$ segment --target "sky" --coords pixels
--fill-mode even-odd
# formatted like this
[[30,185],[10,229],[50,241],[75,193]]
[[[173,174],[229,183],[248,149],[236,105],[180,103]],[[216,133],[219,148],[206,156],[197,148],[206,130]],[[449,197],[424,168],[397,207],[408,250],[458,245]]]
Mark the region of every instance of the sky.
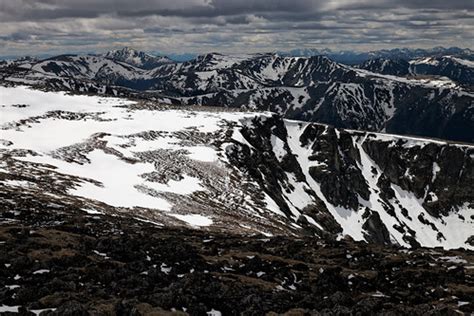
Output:
[[168,54],[219,52],[228,53],[284,51],[300,48],[308,48],[364,51],[396,47],[427,48],[436,46],[474,48],[474,0],[289,0],[59,0],[0,0],[0,56],[13,56],[95,52],[102,52],[127,46],[146,51]]

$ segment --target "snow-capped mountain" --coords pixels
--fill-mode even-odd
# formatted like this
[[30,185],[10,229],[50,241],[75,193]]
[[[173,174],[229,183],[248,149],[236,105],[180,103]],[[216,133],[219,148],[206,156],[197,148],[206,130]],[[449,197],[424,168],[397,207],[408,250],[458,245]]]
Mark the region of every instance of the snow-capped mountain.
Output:
[[379,58],[375,59],[370,59],[364,62],[357,67],[368,70],[372,72],[388,75],[402,76],[406,76],[410,74],[410,63],[403,59],[396,59]]
[[[171,108],[148,101],[130,101],[126,99],[70,95],[60,92],[45,92],[21,86],[0,87],[2,102],[0,121],[0,185],[5,195],[21,193],[49,205],[67,204],[91,214],[128,215],[161,226],[191,226],[202,230],[254,234],[340,238],[348,236],[356,240],[413,247],[419,246],[474,249],[474,190],[474,146],[424,139],[339,129],[326,125],[285,119],[270,112],[247,112],[214,108],[182,107]],[[287,69],[289,64],[281,63],[281,69]],[[322,68],[321,72],[338,71]],[[276,76],[265,79],[280,80]]]
[[297,49],[286,52],[281,52],[282,55],[296,57],[308,57],[320,55],[326,56],[337,62],[344,63],[350,65],[354,65],[363,63],[368,60],[375,59],[402,59],[408,61],[408,60],[431,57],[436,57],[448,55],[453,55],[463,58],[472,59],[474,56],[474,51],[468,48],[450,47],[451,48],[437,47],[429,49],[420,49],[402,48],[386,49],[363,52],[350,51],[346,50],[339,51],[328,49]]
[[[468,85],[462,85],[442,75],[438,76],[402,75],[404,64],[400,65],[395,61],[367,64],[368,70],[339,64],[324,56],[302,57],[286,57],[273,54],[241,55],[226,55],[210,53],[184,63],[168,63],[149,70],[134,67],[129,64],[100,56],[60,56],[24,66],[15,67],[3,66],[0,73],[4,80],[45,86],[49,89],[111,94],[117,96],[131,96],[177,104],[220,106],[275,112],[288,118],[330,124],[336,127],[382,132],[417,135],[463,141],[474,142],[474,136],[471,132],[474,112],[472,88]],[[449,73],[461,75],[455,78],[470,78],[469,61],[456,58],[458,64],[463,68],[454,69]],[[409,72],[412,68],[421,74],[423,68],[421,64],[409,63]]]
[[383,74],[401,76],[405,76],[409,75],[416,76],[437,76],[446,77],[460,84],[473,87],[474,83],[474,61],[452,56],[442,56],[438,57],[431,57],[415,59],[407,61],[402,59],[395,60],[382,58],[369,60],[359,65],[360,68]]
[[[144,77],[145,71],[141,69],[124,62],[111,60],[97,56],[88,55],[82,56],[68,55],[64,55],[44,60],[34,64],[29,70],[34,73],[43,74],[47,76],[64,77],[71,77],[76,79],[91,80],[96,80],[108,84],[115,84],[121,80],[134,80]],[[20,68],[26,68],[22,64]]]
[[155,56],[148,54],[144,52],[135,50],[128,47],[123,48],[118,50],[109,51],[101,56],[117,61],[127,63],[138,68],[147,69],[152,69],[162,65],[174,63],[171,59],[161,56]]

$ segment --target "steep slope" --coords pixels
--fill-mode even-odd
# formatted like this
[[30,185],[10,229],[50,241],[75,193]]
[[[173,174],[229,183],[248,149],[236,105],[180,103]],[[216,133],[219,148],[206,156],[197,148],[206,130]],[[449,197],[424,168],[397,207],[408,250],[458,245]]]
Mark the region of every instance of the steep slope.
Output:
[[275,114],[233,111],[215,108],[170,108],[151,102],[133,102],[121,99],[65,95],[61,93],[36,91],[23,87],[0,87],[2,96],[0,146],[0,181],[3,192],[21,192],[54,203],[61,201],[90,213],[127,214],[158,225],[199,227],[207,230],[294,236],[304,235],[337,238],[347,235],[355,239],[384,244],[454,248],[461,247],[473,249],[473,215],[474,147],[429,140],[335,129],[325,125],[286,120]]
[[[296,207],[293,196],[302,186],[297,197],[306,201],[303,210],[314,211],[325,219],[329,213],[341,227],[343,232],[358,240],[365,240],[388,244],[415,245],[455,244],[469,240],[473,224],[473,191],[470,185],[474,179],[473,168],[473,147],[465,147],[437,142],[405,138],[394,136],[339,130],[323,125],[282,120],[276,117],[270,119],[254,119],[247,139],[259,154],[269,143],[278,161],[267,161],[259,167],[262,174],[266,175],[265,170],[284,170],[283,176],[278,176],[275,187],[267,192],[281,192],[283,199],[276,200],[282,209]],[[464,224],[466,235],[458,234],[464,229],[451,229]],[[324,227],[325,223],[312,214],[313,219]],[[334,223],[330,221],[324,231],[329,231]],[[263,131],[273,131],[267,136]],[[272,183],[269,179],[262,183]]]

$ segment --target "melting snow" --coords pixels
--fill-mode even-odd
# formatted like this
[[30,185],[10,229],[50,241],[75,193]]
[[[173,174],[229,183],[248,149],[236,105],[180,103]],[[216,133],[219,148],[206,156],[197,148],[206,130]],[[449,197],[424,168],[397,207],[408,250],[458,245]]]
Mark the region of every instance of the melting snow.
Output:
[[56,308],[48,308],[44,309],[33,309],[28,311],[31,312],[35,314],[35,315],[39,315],[43,312],[50,311],[52,312],[56,310]]
[[206,226],[210,226],[213,222],[211,219],[202,215],[194,214],[183,215],[179,214],[168,214],[185,222],[186,222],[192,226],[199,226],[197,227]]
[[19,309],[22,306],[13,306],[1,305],[0,308],[0,313],[4,313],[9,312],[14,313],[18,313]]
[[361,227],[360,216],[357,212],[339,206],[335,206],[328,202],[328,201],[322,193],[319,184],[313,179],[309,173],[309,168],[314,162],[310,161],[308,157],[313,154],[311,148],[302,147],[300,141],[300,135],[309,123],[304,123],[293,121],[286,121],[286,125],[288,132],[288,144],[295,155],[300,165],[310,187],[325,204],[330,212],[343,229],[343,234],[349,235],[356,240],[364,240],[363,231]]
[[102,212],[98,211],[94,209],[81,209],[88,214],[92,215],[96,215],[105,214]]
[[466,66],[472,68],[474,68],[474,61],[472,61],[464,59],[453,57],[451,57],[452,59],[458,63]]
[[271,141],[273,149],[274,152],[278,160],[281,162],[283,157],[287,154],[286,150],[284,149],[284,145],[285,143],[279,138],[273,135],[271,137]]
[[[232,151],[238,148],[239,144],[222,143],[219,149],[204,139],[199,141],[187,140],[190,136],[218,132],[226,121],[234,123],[232,139],[255,150],[239,132],[241,125],[252,124],[250,119],[256,117],[265,118],[268,114],[233,112],[212,112],[181,110],[151,111],[147,110],[134,110],[114,105],[126,105],[132,102],[120,99],[70,95],[32,90],[25,87],[8,88],[0,87],[2,98],[0,122],[1,138],[13,143],[0,141],[0,149],[27,149],[37,152],[37,156],[14,157],[15,159],[45,164],[40,168],[80,177],[80,182],[69,190],[68,194],[99,201],[118,207],[139,207],[168,211],[168,215],[196,227],[213,225],[213,219],[200,214],[181,215],[181,209],[171,213],[176,202],[165,199],[171,193],[189,197],[209,193],[209,184],[197,177],[186,173],[160,182],[145,179],[144,175],[158,170],[153,162],[138,162],[136,154],[159,149],[165,151],[178,151],[203,168],[228,164],[227,158],[221,156],[221,150]],[[299,138],[307,123],[286,120],[289,150],[295,155],[307,181],[297,181],[294,174],[286,173],[286,181],[291,190],[283,190],[282,197],[286,200],[294,219],[300,217],[302,208],[315,203],[315,198],[307,192],[310,187],[325,204],[332,215],[341,225],[344,233],[359,241],[364,239],[362,213],[331,204],[322,193],[319,184],[308,174],[311,166],[325,165],[323,161],[310,161],[309,156],[313,154],[311,147],[302,147]],[[399,204],[394,202],[396,216],[416,232],[416,238],[424,246],[442,246],[446,248],[455,248],[463,245],[472,230],[471,209],[468,205],[462,206],[458,213],[453,213],[441,220],[430,216],[422,206],[423,201],[396,186],[392,186]],[[359,166],[371,192],[369,200],[359,199],[359,203],[378,212],[394,240],[405,246],[402,236],[393,226],[398,223],[394,217],[387,214],[377,197],[377,177],[371,172],[378,167],[364,151],[360,141],[356,144],[361,155],[361,162]],[[59,149],[89,140],[99,133],[108,148],[118,153],[98,149],[82,153],[89,161],[79,164],[59,159],[53,153]],[[255,203],[249,196],[239,197],[239,205],[255,218],[265,219],[263,212],[268,212],[287,217],[271,197],[265,193],[262,200],[267,207],[257,211]],[[38,118],[24,125],[9,124],[32,117],[40,116],[55,110],[65,110],[76,113],[90,113],[85,119]],[[404,148],[433,143],[447,144],[446,142],[384,134],[375,134],[377,139],[395,141],[401,138],[405,140]],[[280,161],[287,153],[284,140],[272,135],[271,144],[276,157]],[[420,214],[435,225],[448,240],[437,240],[437,232],[417,219]],[[364,98],[363,92],[356,86],[346,85],[345,89],[350,90],[353,98]],[[5,180],[3,184],[28,187],[32,184],[25,181]],[[222,203],[228,203],[229,193],[227,183],[216,190],[226,190]],[[135,136],[143,132],[153,132],[158,137],[144,138]],[[436,180],[440,167],[435,163],[432,170],[432,181]],[[411,221],[401,214],[401,207],[410,210]],[[322,228],[313,218],[304,215],[310,224]],[[87,207],[82,209],[90,214],[100,213],[93,208]],[[432,201],[438,199],[434,193],[428,191]],[[26,104],[26,107],[12,107],[18,104]],[[292,91],[294,96],[304,90]],[[460,221],[458,214],[467,219]],[[249,229],[254,226],[240,225]],[[271,237],[271,233],[261,232]],[[392,113],[386,109],[387,116]]]
[[222,313],[221,312],[217,310],[211,309],[211,311],[207,312],[207,315],[210,316],[222,316]]
[[441,170],[439,166],[436,162],[433,163],[432,176],[432,181],[431,181],[433,184],[436,179],[438,172]]
[[174,193],[179,194],[191,194],[196,191],[205,190],[200,184],[201,181],[197,178],[185,175],[182,180],[177,181],[173,180],[169,180],[166,184],[155,182],[145,181],[145,185],[157,191]]
[[153,197],[134,188],[138,185],[145,185],[151,183],[140,177],[141,174],[154,171],[154,166],[150,163],[140,163],[130,164],[102,151],[95,150],[88,154],[89,164],[84,164],[68,163],[62,160],[52,158],[48,156],[41,156],[18,158],[24,160],[49,164],[57,167],[56,171],[88,179],[92,179],[98,181],[102,186],[89,182],[84,182],[77,188],[70,190],[70,194],[100,201],[116,207],[141,207],[165,210],[170,210],[171,206],[165,199]]
[[205,162],[213,162],[218,160],[217,151],[213,148],[202,146],[195,146],[193,147],[186,147],[185,149],[191,153],[188,156],[192,159]]
[[171,272],[172,268],[173,267],[169,267],[164,263],[162,263],[160,267],[161,272],[166,273],[164,274],[169,274]]
[[[219,160],[217,148],[210,144],[197,144],[173,137],[171,133],[212,133],[220,130],[224,121],[230,121],[238,124],[247,117],[255,117],[255,113],[229,112],[211,112],[180,110],[154,111],[144,110],[131,110],[125,107],[116,107],[135,103],[124,99],[69,95],[59,92],[47,92],[20,87],[0,87],[2,97],[0,126],[4,128],[1,132],[1,138],[10,142],[0,142],[0,148],[13,149],[27,149],[37,152],[37,156],[16,157],[15,159],[44,164],[42,168],[48,168],[57,172],[76,176],[82,179],[76,187],[69,189],[69,194],[99,201],[117,207],[141,207],[169,211],[173,205],[163,198],[149,195],[147,189],[161,193],[172,193],[182,195],[188,195],[194,192],[206,190],[198,178],[185,174],[181,175],[181,180],[171,179],[163,183],[148,181],[141,176],[155,171],[155,164],[140,162],[131,163],[114,154],[97,149],[82,154],[90,161],[82,164],[67,162],[52,154],[59,149],[89,141],[92,135],[102,134],[107,146],[112,148],[127,158],[135,160],[136,153],[159,149],[175,151],[179,150],[193,160],[203,162],[214,163]],[[212,220],[192,216],[181,219],[196,226],[210,225]],[[49,112],[60,110],[76,115],[72,120],[55,117],[41,117]],[[138,137],[126,138],[145,131],[154,131],[160,137],[150,140]],[[29,182],[8,180],[7,185],[28,186]],[[37,118],[17,127],[15,123],[32,117]],[[93,215],[97,212],[86,207],[85,211]],[[78,120],[77,112],[86,115]],[[26,104],[26,107],[12,107],[18,104]]]
[[468,263],[467,260],[464,259],[458,256],[441,256],[443,257],[439,257],[436,259],[451,263],[466,264]]
[[267,209],[268,209],[274,213],[283,216],[285,216],[285,214],[281,211],[279,206],[276,203],[267,193],[263,192],[264,196],[264,202],[266,203]]
[[[11,87],[6,87],[0,86],[1,103],[0,107],[2,115],[0,117],[0,126],[10,122],[14,122],[31,117],[43,115],[49,111],[63,110],[67,111],[84,112],[96,112],[101,110],[101,107],[108,105],[124,105],[134,103],[123,99],[88,96],[68,95],[63,92],[52,93],[35,90],[25,86]],[[24,104],[28,106],[23,108],[12,107],[17,104]]]

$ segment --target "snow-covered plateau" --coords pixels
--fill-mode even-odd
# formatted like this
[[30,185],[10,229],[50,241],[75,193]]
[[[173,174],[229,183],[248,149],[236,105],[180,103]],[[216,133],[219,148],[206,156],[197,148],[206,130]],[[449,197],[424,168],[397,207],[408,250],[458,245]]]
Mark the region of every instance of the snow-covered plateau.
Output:
[[203,230],[229,231],[246,234],[300,236],[305,235],[342,237],[349,236],[356,240],[405,246],[417,246],[474,249],[474,146],[425,139],[338,129],[325,125],[284,119],[270,112],[250,112],[212,107],[173,107],[150,102],[107,97],[70,95],[63,92],[46,92],[23,86],[0,86],[0,189],[5,192],[21,191],[53,205],[57,201],[66,202],[94,216],[102,214],[131,214],[138,219],[162,226],[188,226]]

